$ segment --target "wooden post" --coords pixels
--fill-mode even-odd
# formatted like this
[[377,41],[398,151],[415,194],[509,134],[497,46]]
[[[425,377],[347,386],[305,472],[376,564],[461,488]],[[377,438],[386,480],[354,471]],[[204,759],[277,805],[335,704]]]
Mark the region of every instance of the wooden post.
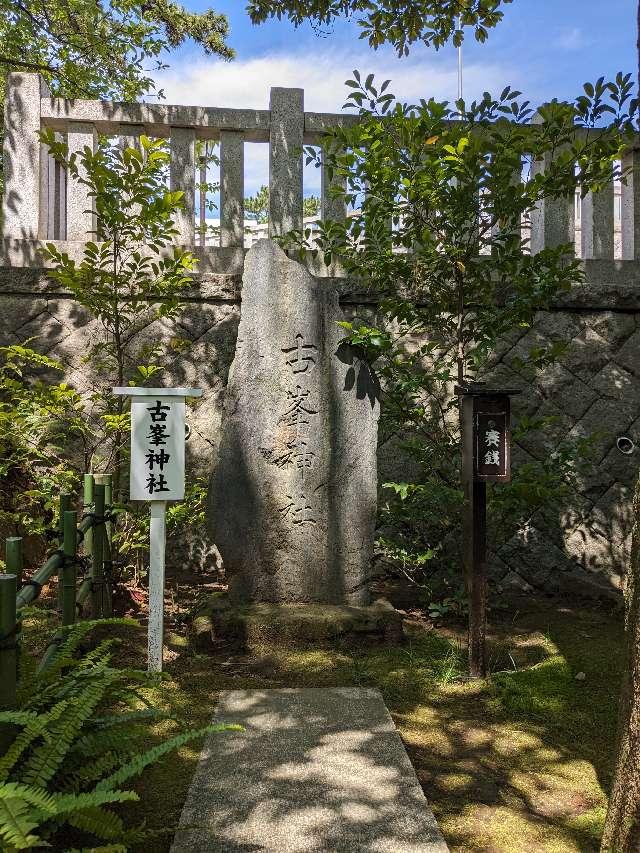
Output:
[[[64,537],[64,523],[65,513],[71,510],[71,494],[67,493],[61,493],[59,497],[58,528],[58,539],[59,547],[63,547]],[[58,574],[58,610],[61,614],[63,610],[63,585],[62,570]]]
[[[92,618],[96,619],[104,617],[104,568],[103,564],[104,554],[104,523],[100,523],[93,528],[92,577],[93,586],[92,591]],[[105,505],[105,486],[101,484],[95,484],[94,491],[94,512],[97,517],[104,517]]]
[[76,616],[76,565],[75,561],[77,552],[77,517],[76,512],[67,510],[64,515],[63,522],[64,527],[63,546],[65,561],[61,573],[62,599],[62,624],[66,626],[74,623]]
[[464,394],[459,398],[462,409],[462,469],[464,493],[463,542],[463,558],[466,589],[469,609],[468,626],[468,648],[469,670],[472,677],[485,678],[486,674],[485,642],[486,638],[486,486],[484,482],[476,482],[474,478],[473,421],[474,399],[471,394]]
[[471,528],[472,534],[465,544],[465,554],[469,567],[466,573],[469,604],[468,651],[470,676],[477,678],[485,678],[487,674],[486,653],[487,572],[486,543],[486,483],[473,481],[469,490],[470,498],[466,508],[468,515],[467,525]]
[[493,390],[483,387],[482,382],[456,389],[459,396],[461,412],[462,446],[462,477],[464,490],[463,529],[463,559],[469,610],[469,624],[468,647],[470,676],[484,679],[487,674],[486,647],[487,575],[486,522],[486,482],[505,483],[510,482],[510,395],[520,393],[515,389]]
[[7,574],[14,574],[16,577],[16,584],[18,588],[22,585],[23,561],[23,541],[22,537],[11,537],[6,539],[6,551],[5,555],[6,569]]
[[[16,701],[17,663],[16,612],[17,579],[16,574],[0,574],[0,708],[7,710],[14,709]],[[0,740],[5,741],[4,731]]]

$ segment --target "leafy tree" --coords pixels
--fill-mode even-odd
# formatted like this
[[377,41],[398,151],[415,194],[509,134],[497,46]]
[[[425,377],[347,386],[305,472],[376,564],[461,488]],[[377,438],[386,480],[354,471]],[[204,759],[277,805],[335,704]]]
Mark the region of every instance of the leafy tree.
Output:
[[303,215],[305,218],[309,217],[309,218],[317,216],[320,214],[320,200],[317,196],[312,195],[304,197],[303,201]]
[[[144,333],[156,320],[176,317],[181,309],[181,295],[190,282],[196,261],[191,253],[172,244],[177,233],[173,218],[182,205],[182,192],[166,189],[169,154],[164,140],[140,139],[141,147],[122,150],[103,138],[95,152],[88,147],[79,155],[68,156],[67,148],[48,131],[42,134],[54,155],[66,165],[71,179],[84,186],[95,203],[96,233],[100,240],[86,242],[81,262],[74,261],[54,243],[47,244],[43,253],[50,263],[53,286],[65,289],[96,319],[99,333],[95,334],[83,359],[90,366],[95,383],[83,397],[83,417],[87,426],[81,436],[81,469],[114,472],[114,498],[126,511],[113,538],[122,556],[135,560],[138,573],[148,538],[146,534],[147,517],[139,508],[124,503],[123,476],[127,460],[129,433],[129,413],[125,399],[112,394],[112,386],[156,384],[167,356],[161,344]],[[172,352],[184,352],[189,342],[175,337],[169,344]]]
[[208,168],[212,165],[219,165],[219,157],[217,153],[217,143],[207,140],[196,140],[195,145],[196,162],[198,166],[198,179],[195,187],[199,197],[198,222],[196,232],[200,245],[205,247],[207,236],[218,237],[220,228],[206,224],[206,214],[214,212],[217,208],[211,197],[220,190],[219,182],[208,181]]
[[640,847],[640,735],[637,710],[640,706],[640,478],[636,487],[633,506],[634,524],[630,565],[627,573],[625,595],[625,656],[623,672],[623,682],[619,707],[616,764],[600,853],[635,853]]
[[[550,247],[531,255],[523,238],[522,224],[544,202],[572,199],[577,186],[583,194],[611,179],[630,132],[636,102],[632,102],[630,75],[589,86],[574,103],[553,102],[539,107],[535,123],[530,105],[508,87],[495,99],[488,94],[468,105],[459,100],[453,108],[432,99],[413,105],[398,103],[388,91],[389,81],[377,87],[372,74],[364,80],[355,71],[348,102],[359,109],[359,123],[330,132],[324,145],[333,192],[358,212],[344,220],[323,222],[317,234],[308,231],[289,235],[289,244],[324,255],[325,262],[339,261],[351,277],[381,294],[380,318],[362,317],[345,324],[363,359],[374,363],[384,389],[381,442],[395,442],[408,453],[416,473],[413,482],[386,484],[388,497],[382,502],[381,541],[386,557],[405,571],[408,565],[418,572],[430,595],[429,564],[442,566],[441,555],[461,539],[459,524],[461,501],[458,400],[452,388],[486,377],[497,342],[514,330],[531,327],[537,311],[546,307],[555,296],[583,280],[583,270],[569,245]],[[496,490],[490,507],[492,523],[510,531],[540,506],[559,504],[569,488],[577,457],[587,449],[561,444],[547,461],[522,467],[510,488]],[[534,371],[562,353],[558,343],[547,349],[535,348],[513,369]],[[518,430],[547,427],[547,423],[522,420]],[[306,149],[308,161],[320,162],[315,148]],[[449,568],[459,572],[457,558]]]
[[[263,184],[255,195],[244,199],[245,214],[254,219],[257,223],[264,224],[269,221],[269,187]],[[320,200],[317,196],[311,195],[303,198],[303,217],[313,217],[319,215],[320,209]]]
[[262,224],[267,223],[269,218],[269,186],[262,185],[255,195],[244,199],[244,207],[245,213],[249,218],[253,218],[257,223]]
[[261,23],[270,18],[288,18],[297,26],[308,20],[318,28],[328,27],[338,17],[354,17],[361,31],[360,38],[366,39],[374,50],[386,43],[392,44],[400,55],[408,55],[411,46],[418,42],[438,49],[451,40],[457,46],[463,42],[464,34],[458,23],[473,28],[476,40],[483,43],[487,38],[489,29],[497,25],[504,17],[500,7],[513,0],[249,0],[248,10],[253,23]]
[[226,17],[211,10],[199,14],[190,12],[172,0],[76,0],[71,4],[65,0],[0,0],[0,68],[5,72],[12,70],[39,71],[47,80],[55,93],[70,97],[111,97],[132,100],[154,86],[146,65],[153,62],[156,68],[163,67],[160,58],[164,50],[177,47],[191,37],[207,52],[231,59],[234,53],[226,43],[228,24]]

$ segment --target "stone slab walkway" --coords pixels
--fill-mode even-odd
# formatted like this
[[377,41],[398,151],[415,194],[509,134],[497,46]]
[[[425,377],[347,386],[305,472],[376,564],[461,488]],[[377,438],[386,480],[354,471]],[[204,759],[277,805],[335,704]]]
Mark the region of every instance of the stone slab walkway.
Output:
[[171,853],[237,853],[241,851],[355,853],[447,853],[448,849],[426,800],[400,738],[378,690],[366,688],[295,689],[230,691],[222,693],[216,713],[216,721],[242,724],[246,730],[212,735],[206,742],[186,800]]

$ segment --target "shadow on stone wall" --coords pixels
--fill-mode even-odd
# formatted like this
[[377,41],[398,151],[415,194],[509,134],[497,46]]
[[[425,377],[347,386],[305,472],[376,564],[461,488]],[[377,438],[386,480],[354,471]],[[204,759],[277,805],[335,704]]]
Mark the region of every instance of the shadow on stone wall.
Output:
[[[564,439],[594,436],[594,469],[579,476],[579,487],[567,506],[536,513],[526,524],[523,533],[498,547],[494,566],[498,579],[514,573],[529,584],[544,589],[618,598],[630,546],[632,493],[640,461],[640,450],[625,456],[615,444],[622,435],[640,446],[640,313],[624,294],[636,281],[624,266],[625,279],[614,293],[620,310],[595,306],[588,309],[574,305],[540,313],[531,329],[519,330],[506,338],[496,352],[490,375],[492,383],[523,389],[513,404],[514,418],[552,416],[555,421],[543,431],[530,432],[514,449],[514,464],[545,457]],[[184,312],[176,321],[156,320],[144,327],[140,342],[160,345],[166,364],[159,383],[202,387],[206,394],[187,414],[193,432],[186,448],[189,475],[207,477],[218,446],[226,380],[235,349],[239,312],[239,276],[208,276],[197,279]],[[42,269],[0,268],[0,343],[26,343],[64,364],[66,380],[81,392],[89,392],[93,385],[85,358],[100,332],[87,313],[68,296],[52,290]],[[218,565],[219,558],[203,530],[170,542],[171,559],[177,567],[185,564]],[[569,351],[560,363],[545,370],[534,382],[518,367],[518,360],[533,347],[557,341],[569,343]],[[383,479],[415,480],[411,462],[387,447],[379,459]],[[356,393],[366,393],[370,379],[354,361],[352,377]],[[351,299],[344,312],[371,319],[376,311],[369,305],[356,306]],[[75,448],[80,469],[87,466],[82,445]],[[57,382],[59,375],[45,370],[40,376]],[[588,294],[579,298],[588,304]]]
[[[533,586],[551,591],[618,600],[630,550],[632,494],[640,463],[638,448],[627,456],[618,449],[616,440],[627,435],[636,445],[640,440],[640,394],[637,381],[640,370],[640,347],[639,314],[625,311],[554,311],[540,312],[532,328],[503,342],[489,380],[523,390],[513,401],[514,423],[523,417],[552,417],[553,423],[525,435],[514,449],[514,464],[535,460],[543,461],[563,442],[592,438],[592,468],[577,474],[577,490],[561,508],[544,508],[529,519],[522,532],[497,549],[496,572],[515,572]],[[532,383],[517,363],[531,348],[555,342],[568,343],[568,350],[559,363],[548,368]]]

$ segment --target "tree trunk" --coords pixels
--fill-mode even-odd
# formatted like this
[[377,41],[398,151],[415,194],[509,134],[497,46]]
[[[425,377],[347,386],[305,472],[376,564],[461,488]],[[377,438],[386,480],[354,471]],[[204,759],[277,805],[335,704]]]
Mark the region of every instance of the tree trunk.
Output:
[[640,481],[639,477],[634,498],[634,524],[631,559],[627,576],[625,597],[626,605],[625,619],[626,635],[624,654],[623,682],[619,708],[617,754],[614,778],[601,848],[601,853],[640,853]]

